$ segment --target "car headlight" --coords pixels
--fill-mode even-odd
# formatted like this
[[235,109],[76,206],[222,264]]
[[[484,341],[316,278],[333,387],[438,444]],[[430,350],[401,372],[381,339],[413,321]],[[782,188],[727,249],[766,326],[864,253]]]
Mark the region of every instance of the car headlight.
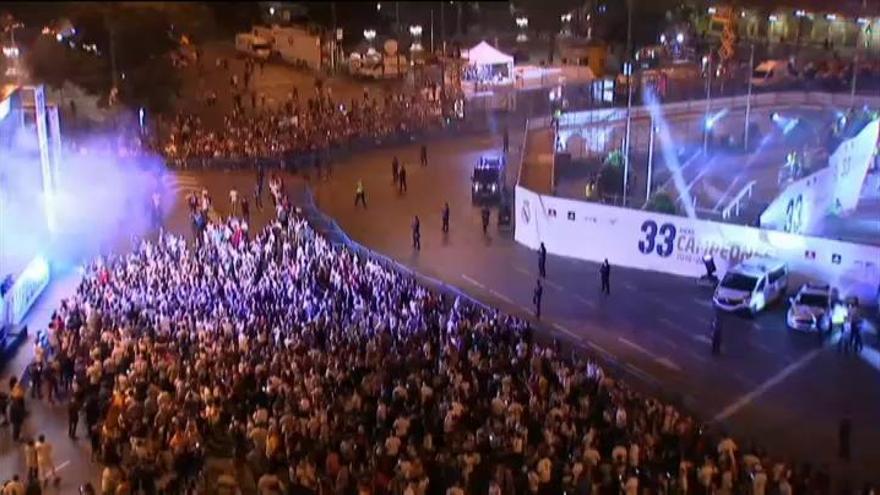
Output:
[[497,190],[497,186],[496,184],[492,184],[491,187],[491,191],[494,192]]

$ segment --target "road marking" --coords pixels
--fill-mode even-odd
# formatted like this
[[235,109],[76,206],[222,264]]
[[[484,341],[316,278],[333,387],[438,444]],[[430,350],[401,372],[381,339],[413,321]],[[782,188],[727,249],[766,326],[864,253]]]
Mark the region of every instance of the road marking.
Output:
[[607,350],[601,346],[589,340],[586,340],[586,344],[596,351],[603,355],[607,358],[613,360],[617,360],[617,356],[613,353]]
[[668,338],[658,334],[653,336],[666,344],[674,349],[678,349],[679,348],[678,344],[674,341]]
[[531,277],[532,275],[529,271],[519,266],[516,266],[514,267],[515,271],[516,271],[525,275]]
[[596,307],[596,303],[593,301],[584,297],[579,295],[575,295],[574,297],[579,301],[593,309],[597,308]]
[[670,359],[666,357],[662,357],[655,354],[641,346],[623,337],[618,337],[618,341],[652,358],[654,362],[662,366],[675,371],[682,371],[681,367],[679,366]]
[[492,289],[489,289],[489,291],[492,295],[505,302],[508,304],[514,304],[514,303],[511,299],[504,295],[499,292]]
[[56,472],[61,470],[71,464],[71,460],[67,460],[56,466],[55,469]]
[[760,385],[742,396],[715,415],[713,421],[718,422],[730,417],[778,384],[790,375],[813,360],[820,354],[823,348],[813,350],[787,366],[778,373],[764,382]]
[[548,286],[557,290],[564,292],[564,288],[559,284],[555,282],[548,280],[544,279],[544,283]]
[[623,284],[626,289],[630,291],[636,291],[637,289],[637,287],[631,283],[629,282],[624,282],[624,284]]
[[703,300],[704,299],[699,299],[695,300],[696,304],[706,307],[710,309],[714,309],[714,305],[712,302]]
[[618,341],[623,344],[628,346],[636,350],[649,356],[654,357],[652,353],[643,347],[623,337],[618,337]]
[[557,323],[553,323],[553,327],[562,332],[577,340],[581,340],[581,337],[568,329],[565,327]]
[[761,350],[770,354],[775,354],[775,351],[771,348],[760,342],[751,342],[753,346]]
[[696,341],[708,344],[711,344],[711,338],[705,335],[699,334],[693,334],[692,337]]
[[670,359],[665,357],[655,359],[655,362],[665,367],[674,371],[681,372],[682,368]]
[[480,288],[485,290],[486,288],[483,284],[465,274],[462,274],[462,278],[472,284]]
[[519,308],[525,312],[528,313],[532,313],[534,309],[530,308],[529,308],[523,305],[519,305]]

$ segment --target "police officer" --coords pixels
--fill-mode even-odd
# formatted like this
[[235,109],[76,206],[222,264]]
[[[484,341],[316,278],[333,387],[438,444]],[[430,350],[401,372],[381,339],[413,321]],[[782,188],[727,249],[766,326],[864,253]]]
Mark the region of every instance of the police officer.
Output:
[[490,212],[489,208],[484,206],[481,211],[482,222],[482,226],[483,234],[487,235],[488,228],[490,219]]
[[420,224],[419,217],[416,215],[414,218],[412,225],[412,240],[413,248],[420,251]]
[[395,155],[392,160],[392,168],[393,184],[396,185],[398,184],[399,176],[400,165],[397,157]]
[[401,164],[398,175],[398,180],[399,192],[402,193],[407,191],[406,172],[405,166]]
[[606,295],[610,295],[610,273],[611,267],[606,257],[603,263],[600,267],[601,291]]
[[447,201],[444,205],[442,212],[442,231],[445,235],[449,230],[449,223],[450,209]]
[[538,262],[539,274],[541,278],[546,278],[546,260],[547,252],[545,246],[543,242],[541,242],[538,252],[539,257]]
[[543,288],[539,277],[536,282],[536,286],[534,290],[533,297],[533,302],[535,309],[535,315],[537,319],[540,319],[541,313],[541,307],[543,292]]
[[421,166],[428,166],[427,149],[426,145],[422,144],[420,150],[420,160]]
[[507,128],[505,127],[503,131],[503,152],[506,153],[509,151],[509,133]]
[[365,210],[367,207],[365,200],[365,193],[363,184],[362,180],[358,180],[356,188],[355,206],[357,206],[359,201],[362,205]]

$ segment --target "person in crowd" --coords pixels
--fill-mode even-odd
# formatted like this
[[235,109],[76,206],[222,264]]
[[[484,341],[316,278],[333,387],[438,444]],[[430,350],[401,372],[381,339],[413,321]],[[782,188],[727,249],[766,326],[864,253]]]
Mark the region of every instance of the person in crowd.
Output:
[[481,213],[482,231],[484,236],[488,234],[488,229],[490,221],[490,212],[489,208],[485,206],[481,208]]
[[427,145],[423,144],[422,144],[420,148],[420,164],[424,167],[428,165]]
[[543,294],[543,287],[540,278],[536,280],[536,285],[533,292],[533,303],[535,310],[535,317],[540,320],[541,314],[541,310]]

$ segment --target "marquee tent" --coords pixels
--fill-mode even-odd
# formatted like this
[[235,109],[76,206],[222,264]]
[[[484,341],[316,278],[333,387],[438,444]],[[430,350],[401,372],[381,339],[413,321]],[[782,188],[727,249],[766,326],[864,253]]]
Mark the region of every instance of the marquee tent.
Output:
[[492,79],[497,80],[509,81],[513,74],[514,58],[493,47],[485,41],[481,42],[466,52],[462,54],[462,58],[467,59],[470,69],[470,76],[466,79],[474,79],[485,82]]

